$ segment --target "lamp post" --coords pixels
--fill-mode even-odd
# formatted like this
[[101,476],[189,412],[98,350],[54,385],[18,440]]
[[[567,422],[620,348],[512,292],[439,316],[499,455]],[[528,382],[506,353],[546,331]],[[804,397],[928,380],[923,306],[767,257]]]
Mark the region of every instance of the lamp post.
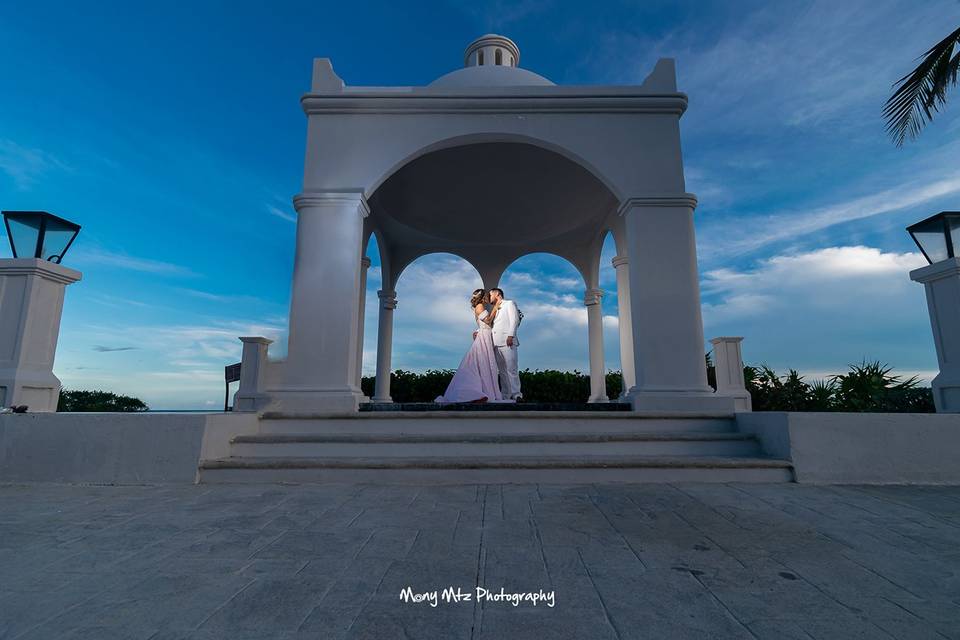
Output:
[[943,413],[960,413],[960,259],[955,254],[960,248],[960,212],[944,211],[908,227],[908,231],[930,264],[910,272],[910,279],[924,284],[940,373],[932,380],[932,386],[936,411]]
[[26,406],[30,412],[56,412],[61,385],[52,371],[59,332],[65,290],[66,286],[81,279],[81,273],[59,264],[79,232],[80,226],[46,212],[38,211],[3,211],[4,223],[13,259],[0,259],[0,406]]

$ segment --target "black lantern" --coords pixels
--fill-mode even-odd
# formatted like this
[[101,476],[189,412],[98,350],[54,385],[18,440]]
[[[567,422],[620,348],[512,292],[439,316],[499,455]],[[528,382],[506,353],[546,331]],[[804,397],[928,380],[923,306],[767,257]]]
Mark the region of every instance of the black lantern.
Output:
[[944,211],[906,228],[911,235],[925,257],[931,264],[956,257],[955,251],[960,245],[960,212],[954,211]]
[[6,230],[14,258],[37,258],[59,263],[79,232],[80,226],[49,213],[41,211],[3,211]]

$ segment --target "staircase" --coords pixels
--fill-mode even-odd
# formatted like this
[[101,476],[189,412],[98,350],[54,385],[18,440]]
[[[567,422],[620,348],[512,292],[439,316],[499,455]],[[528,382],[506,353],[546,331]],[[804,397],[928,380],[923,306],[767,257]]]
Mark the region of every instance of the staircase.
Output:
[[232,437],[229,457],[200,461],[198,479],[200,483],[325,483],[329,482],[427,484],[514,483],[671,482],[790,482],[793,478],[790,462],[762,457],[759,444],[752,435],[737,433],[733,415],[623,411],[611,406],[601,410],[540,410],[526,406],[520,410],[428,410],[406,407],[395,410],[366,410],[352,416],[334,416],[266,413],[261,417],[259,433]]

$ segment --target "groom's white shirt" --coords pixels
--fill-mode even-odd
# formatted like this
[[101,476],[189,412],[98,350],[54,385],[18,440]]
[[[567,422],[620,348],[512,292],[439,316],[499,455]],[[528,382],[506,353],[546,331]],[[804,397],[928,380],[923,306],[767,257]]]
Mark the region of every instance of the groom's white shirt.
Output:
[[492,336],[494,345],[500,347],[507,345],[507,336],[514,336],[513,346],[518,346],[519,344],[517,333],[519,318],[516,305],[512,300],[503,300],[499,311],[494,319],[492,327]]

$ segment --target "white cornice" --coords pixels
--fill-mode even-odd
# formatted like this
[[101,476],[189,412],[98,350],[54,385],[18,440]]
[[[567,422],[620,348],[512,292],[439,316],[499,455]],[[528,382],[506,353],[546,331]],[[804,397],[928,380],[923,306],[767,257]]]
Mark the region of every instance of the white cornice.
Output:
[[910,271],[909,276],[911,280],[922,283],[927,283],[945,278],[960,276],[960,258],[955,257],[941,261]]
[[637,196],[628,198],[622,202],[619,208],[618,212],[621,216],[632,208],[653,207],[686,207],[691,209],[695,209],[698,201],[695,195],[691,193],[676,193],[674,194],[654,194],[643,196]]
[[342,206],[352,204],[356,204],[358,212],[365,218],[370,215],[370,208],[362,190],[327,191],[309,191],[296,195],[293,199],[294,206],[298,213],[302,210],[309,207],[323,207]]
[[59,283],[67,285],[79,281],[82,276],[80,272],[49,261],[35,258],[18,258],[14,259],[0,259],[0,275],[7,276],[36,276]]
[[300,99],[305,114],[313,115],[347,113],[379,114],[494,113],[648,113],[682,115],[687,105],[687,96],[681,93],[667,94],[591,93],[585,92],[558,93],[545,86],[546,92],[537,92],[525,87],[523,93],[490,95],[486,92],[450,94],[432,94],[420,92],[399,95],[393,92],[364,93],[307,94]]

